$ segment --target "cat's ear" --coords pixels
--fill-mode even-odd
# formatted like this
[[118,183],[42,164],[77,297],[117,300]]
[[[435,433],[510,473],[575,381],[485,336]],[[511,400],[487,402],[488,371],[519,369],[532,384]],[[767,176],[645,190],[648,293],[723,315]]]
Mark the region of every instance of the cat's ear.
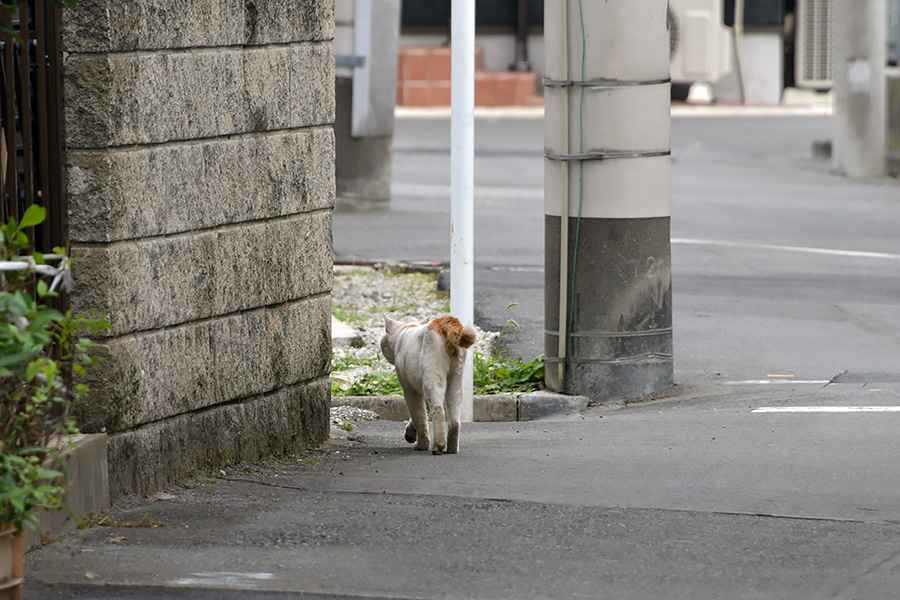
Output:
[[385,329],[388,334],[392,333],[395,327],[396,321],[392,320],[386,313],[382,313],[385,321]]

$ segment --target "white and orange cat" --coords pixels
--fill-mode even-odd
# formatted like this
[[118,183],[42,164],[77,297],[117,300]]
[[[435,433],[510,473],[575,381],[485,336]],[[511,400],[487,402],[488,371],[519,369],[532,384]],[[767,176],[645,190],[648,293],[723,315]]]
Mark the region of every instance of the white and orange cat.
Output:
[[[385,334],[381,341],[381,349],[386,359],[395,366],[411,418],[406,427],[405,438],[408,443],[415,443],[415,450],[432,450],[432,454],[457,453],[459,448],[460,416],[462,397],[462,373],[467,349],[476,342],[476,332],[472,326],[463,326],[459,320],[450,316],[433,319],[422,323],[396,321],[385,315]],[[428,420],[433,421],[433,442],[429,436]]]

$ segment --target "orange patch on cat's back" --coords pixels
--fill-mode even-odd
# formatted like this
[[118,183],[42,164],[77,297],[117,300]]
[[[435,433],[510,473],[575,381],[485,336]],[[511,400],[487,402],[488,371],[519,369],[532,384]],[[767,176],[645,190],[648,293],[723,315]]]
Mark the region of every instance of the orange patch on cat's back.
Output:
[[462,333],[463,328],[459,320],[453,317],[443,317],[432,320],[428,325],[428,328],[438,334],[443,338],[446,352],[450,357],[455,357],[459,356],[460,350],[458,345],[458,341]]
[[454,317],[450,316],[433,319],[428,325],[429,329],[434,331],[443,337],[453,339],[458,338],[462,331],[463,327],[460,321]]
[[470,327],[464,327],[459,320],[454,317],[442,317],[429,322],[428,328],[437,333],[444,338],[447,354],[453,357],[458,356],[461,348],[467,348],[473,345],[476,340],[476,334],[474,329]]

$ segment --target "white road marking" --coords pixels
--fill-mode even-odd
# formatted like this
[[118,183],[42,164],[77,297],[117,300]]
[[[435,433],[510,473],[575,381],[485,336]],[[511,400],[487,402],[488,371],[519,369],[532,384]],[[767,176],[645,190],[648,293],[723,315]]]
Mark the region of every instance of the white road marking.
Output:
[[722,241],[702,240],[694,239],[674,238],[670,241],[674,244],[727,247],[799,253],[854,258],[893,260],[900,260],[900,254],[877,252],[846,250],[811,247],[788,246]]
[[831,104],[822,104],[800,105],[775,105],[771,106],[713,105],[704,106],[692,105],[672,105],[671,110],[672,118],[685,117],[764,117],[787,116],[828,116],[834,113]]
[[207,572],[205,573],[196,573],[189,577],[182,578],[171,581],[169,585],[192,587],[214,584],[218,587],[245,589],[250,589],[254,588],[257,582],[270,580],[274,578],[274,574],[270,573],[248,573],[226,572]]
[[876,412],[900,412],[900,406],[795,406],[791,407],[762,407],[752,410],[753,413],[853,413]]
[[727,381],[723,383],[726,385],[790,385],[795,384],[818,385],[822,385],[823,386],[830,383],[830,380],[796,380],[788,378],[782,379],[767,379],[755,380],[733,381]]
[[[827,116],[833,113],[831,104],[822,104],[798,105],[752,106],[732,105],[675,105],[671,107],[670,113],[673,118],[692,117],[765,117],[788,116]],[[543,106],[486,107],[476,105],[474,112],[475,118],[494,119],[506,118],[535,119],[544,119],[545,110]],[[451,107],[417,107],[397,106],[394,110],[394,117],[400,119],[433,118],[450,118]]]

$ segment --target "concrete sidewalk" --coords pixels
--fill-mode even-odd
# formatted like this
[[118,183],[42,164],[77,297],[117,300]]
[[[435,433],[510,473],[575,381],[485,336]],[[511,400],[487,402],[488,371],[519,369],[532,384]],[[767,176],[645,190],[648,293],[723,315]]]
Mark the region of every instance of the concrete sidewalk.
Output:
[[[162,491],[151,497],[120,501],[105,521],[28,555],[26,598],[288,598],[546,598],[723,598],[737,599],[890,598],[900,587],[900,498],[900,472],[894,465],[875,474],[854,466],[880,460],[884,448],[896,448],[897,418],[868,417],[865,430],[849,430],[828,417],[804,415],[790,419],[750,411],[761,406],[843,404],[859,402],[859,387],[839,386],[809,390],[800,386],[761,393],[758,387],[727,394],[701,389],[687,390],[677,399],[615,409],[600,407],[560,420],[465,424],[460,455],[437,456],[414,451],[402,439],[402,423],[383,421],[361,423],[353,441],[336,442],[326,451],[227,469]],[[824,455],[833,445],[841,448],[840,458]],[[897,385],[888,398],[900,401]]]

